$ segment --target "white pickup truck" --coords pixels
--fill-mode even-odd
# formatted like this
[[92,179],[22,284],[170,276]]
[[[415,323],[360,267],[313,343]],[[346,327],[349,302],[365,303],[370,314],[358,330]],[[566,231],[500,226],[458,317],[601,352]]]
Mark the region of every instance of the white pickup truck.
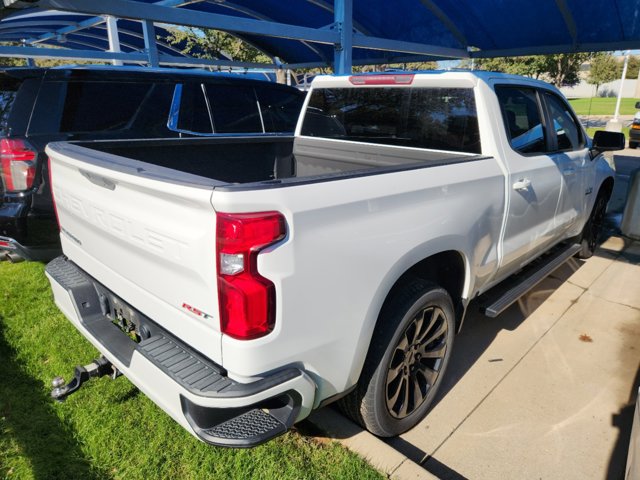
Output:
[[47,149],[64,254],[46,267],[57,306],[105,357],[76,371],[76,378],[67,385],[58,377],[52,395],[61,400],[92,376],[117,369],[197,438],[215,445],[253,446],[280,434],[315,409],[338,399],[346,414],[378,436],[394,436],[412,427],[425,416],[443,377],[469,301],[479,296],[486,315],[495,316],[572,255],[589,256],[594,250],[613,183],[613,173],[600,153],[624,147],[624,135],[601,131],[590,140],[564,98],[551,85],[530,79],[484,72],[380,73],[315,79],[293,137],[252,137],[52,143]]

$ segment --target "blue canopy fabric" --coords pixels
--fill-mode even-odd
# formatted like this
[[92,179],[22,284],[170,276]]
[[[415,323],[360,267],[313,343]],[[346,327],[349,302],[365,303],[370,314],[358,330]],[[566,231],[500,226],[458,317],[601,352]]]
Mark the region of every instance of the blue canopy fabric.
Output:
[[[459,57],[486,57],[631,49],[640,48],[640,1],[634,0],[449,0],[353,0],[353,35],[433,46],[433,54],[426,51],[416,54],[395,50],[382,43],[371,48],[353,47],[353,64],[394,63],[444,58],[441,49],[455,49]],[[130,4],[165,5],[174,4],[176,9],[200,13],[220,14],[239,19],[251,19],[317,29],[331,29],[334,22],[334,7],[343,0],[223,0],[179,2],[159,2],[155,0],[132,0]],[[285,64],[310,64],[331,66],[334,61],[334,47],[326,43],[237,32],[232,32],[272,57],[277,57]],[[45,11],[35,8],[0,20],[0,42],[13,42],[51,32],[87,18],[91,15]],[[107,50],[107,31],[103,24],[68,34],[63,38],[54,37],[43,43],[69,48]],[[119,26],[122,51],[141,51],[144,47],[139,20],[119,20]],[[176,54],[176,50],[161,39],[168,33],[159,27],[159,52]],[[111,2],[104,1],[104,13],[108,15]]]

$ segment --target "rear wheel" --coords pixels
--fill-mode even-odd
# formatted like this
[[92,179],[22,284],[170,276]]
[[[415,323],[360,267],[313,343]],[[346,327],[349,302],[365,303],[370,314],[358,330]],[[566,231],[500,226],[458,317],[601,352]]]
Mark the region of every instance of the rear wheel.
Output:
[[435,396],[450,358],[455,332],[455,321],[453,305],[450,297],[444,289],[423,280],[413,280],[402,291],[386,302],[380,315],[361,377],[355,390],[340,402],[343,411],[369,431],[383,437],[398,435],[411,428],[424,418]]
[[603,228],[606,209],[609,198],[609,193],[605,191],[601,190],[596,198],[592,212],[583,230],[581,238],[581,249],[576,256],[582,259],[590,258],[594,253],[599,243]]
[[638,146],[638,142],[634,141],[629,141],[629,148],[634,149],[636,149]]

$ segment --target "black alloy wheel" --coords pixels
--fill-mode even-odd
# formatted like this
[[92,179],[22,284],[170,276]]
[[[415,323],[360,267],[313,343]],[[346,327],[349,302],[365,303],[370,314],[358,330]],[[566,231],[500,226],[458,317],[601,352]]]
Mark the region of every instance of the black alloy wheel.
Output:
[[388,369],[386,381],[386,405],[389,412],[393,417],[400,419],[407,417],[423,404],[427,397],[428,392],[437,382],[447,351],[447,335],[448,325],[442,309],[436,306],[430,306],[418,312],[403,333],[393,352]]
[[452,351],[455,331],[455,314],[452,300],[448,292],[437,285],[423,279],[411,279],[387,299],[379,315],[362,371],[355,390],[338,402],[343,412],[369,431],[381,437],[398,435],[412,428],[426,416],[441,383]]
[[609,197],[607,193],[600,191],[595,201],[593,209],[589,218],[583,230],[581,241],[582,248],[578,253],[578,257],[582,259],[588,259],[594,254],[600,240],[604,226],[604,221]]

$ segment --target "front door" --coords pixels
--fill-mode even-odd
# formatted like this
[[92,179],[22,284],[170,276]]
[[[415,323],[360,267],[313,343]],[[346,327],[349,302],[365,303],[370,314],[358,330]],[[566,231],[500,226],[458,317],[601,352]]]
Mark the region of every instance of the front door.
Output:
[[504,85],[495,87],[510,145],[505,151],[505,161],[508,171],[508,182],[509,196],[506,222],[502,245],[502,259],[497,276],[503,277],[515,271],[548,248],[558,236],[558,226],[555,218],[559,206],[563,185],[561,172],[562,166],[558,164],[558,157],[550,155],[551,141],[538,89],[532,87]]
[[587,193],[586,173],[591,161],[582,130],[566,102],[552,92],[544,91],[543,98],[546,104],[549,120],[549,124],[553,124],[552,141],[553,159],[559,167],[562,177],[559,208],[555,218],[556,227],[563,232],[569,232],[570,236],[578,233],[582,217],[586,207]]

